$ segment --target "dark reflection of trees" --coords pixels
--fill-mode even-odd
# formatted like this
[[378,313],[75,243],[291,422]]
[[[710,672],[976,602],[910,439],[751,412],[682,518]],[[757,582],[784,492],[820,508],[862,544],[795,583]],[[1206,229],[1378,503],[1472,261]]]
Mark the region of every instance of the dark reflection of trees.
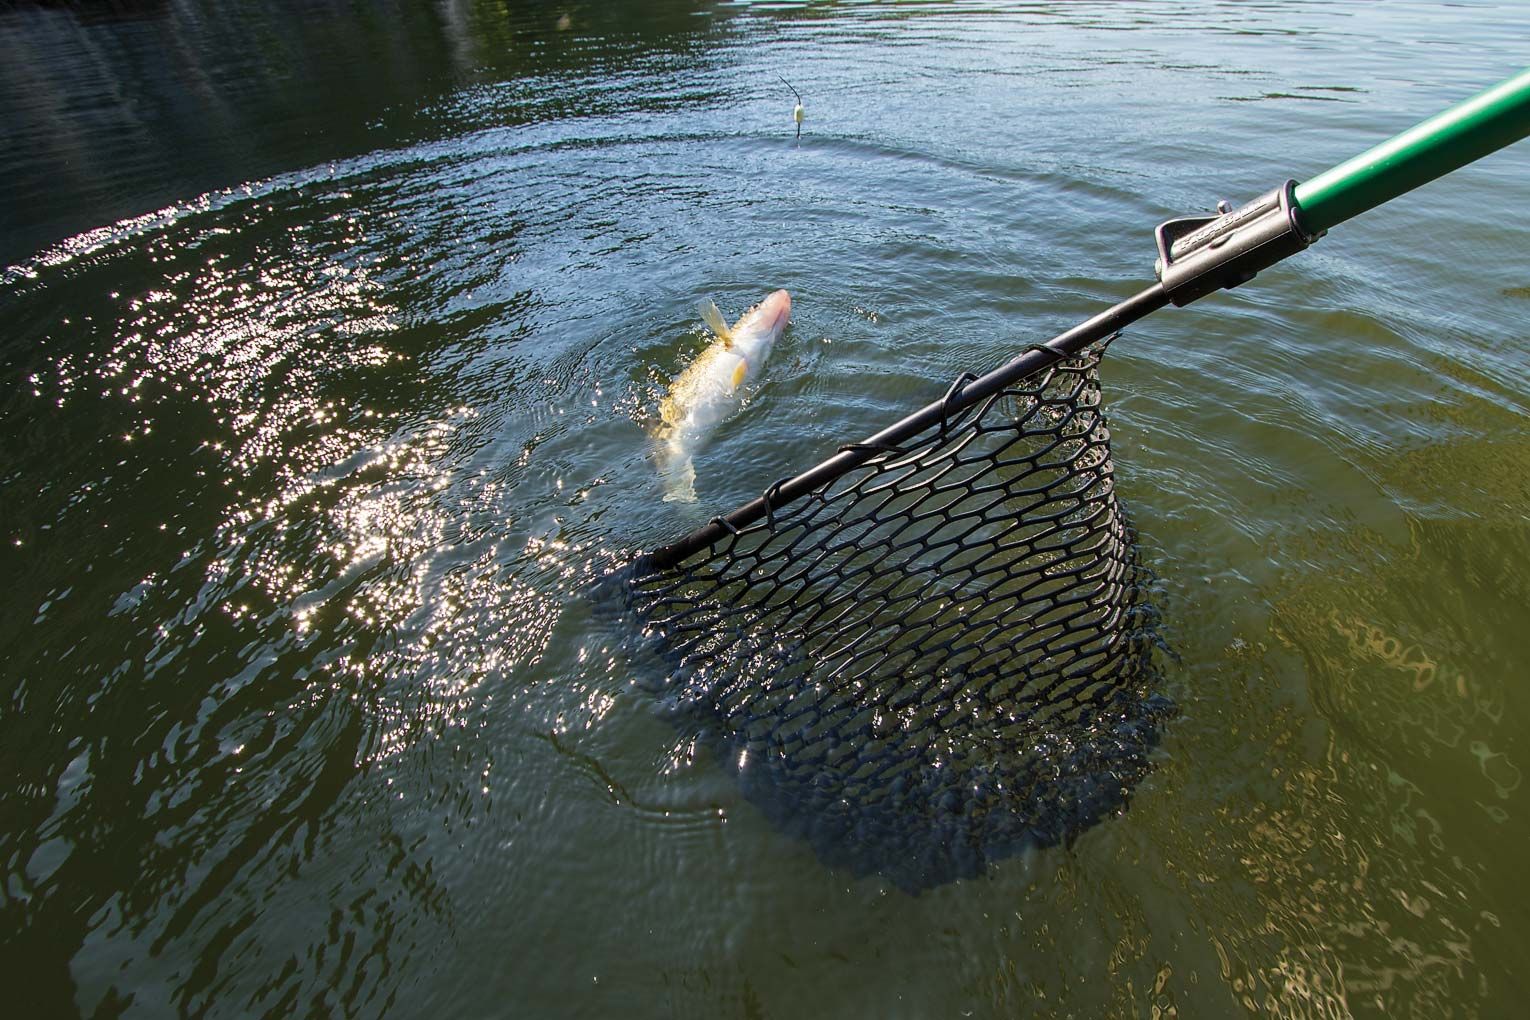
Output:
[[0,242],[0,264],[10,264],[63,237],[224,186],[412,140],[440,129],[428,107],[459,85],[589,69],[616,71],[655,49],[684,49],[709,29],[708,20],[693,15],[714,5],[708,0],[652,0],[643,3],[535,2],[528,0],[373,0],[366,2],[279,0],[82,0],[72,3],[0,3],[0,220],[8,225]]
[[29,6],[66,11],[81,23],[90,24],[131,19],[160,17],[168,13],[170,8],[170,0],[18,0],[10,4],[0,4],[0,8]]

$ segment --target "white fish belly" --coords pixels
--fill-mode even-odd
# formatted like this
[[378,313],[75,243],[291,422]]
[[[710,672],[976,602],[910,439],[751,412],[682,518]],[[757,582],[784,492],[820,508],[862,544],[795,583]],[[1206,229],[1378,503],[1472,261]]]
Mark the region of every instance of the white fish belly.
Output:
[[748,369],[744,359],[721,344],[710,348],[677,379],[664,403],[664,445],[660,452],[660,466],[666,487],[665,501],[695,502],[693,456],[708,439],[712,429],[736,409],[738,402],[735,380]]

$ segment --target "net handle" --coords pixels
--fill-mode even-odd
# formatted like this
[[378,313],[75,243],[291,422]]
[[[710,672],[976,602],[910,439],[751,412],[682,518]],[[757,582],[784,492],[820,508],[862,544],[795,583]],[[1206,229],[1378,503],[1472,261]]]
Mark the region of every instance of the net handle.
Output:
[[1216,216],[1175,219],[1158,227],[1158,282],[966,385],[960,378],[943,397],[859,443],[853,443],[806,472],[772,485],[765,494],[678,540],[637,559],[633,565],[639,572],[673,566],[696,552],[771,515],[779,507],[814,492],[875,457],[1032,374],[1045,369],[1168,304],[1184,305],[1211,292],[1250,281],[1257,272],[1305,248],[1331,227],[1510,144],[1530,134],[1530,69],[1525,70],[1300,185],[1290,182],[1245,207]]
[[1303,223],[1317,234],[1530,135],[1530,68],[1526,69],[1297,186],[1294,197]]

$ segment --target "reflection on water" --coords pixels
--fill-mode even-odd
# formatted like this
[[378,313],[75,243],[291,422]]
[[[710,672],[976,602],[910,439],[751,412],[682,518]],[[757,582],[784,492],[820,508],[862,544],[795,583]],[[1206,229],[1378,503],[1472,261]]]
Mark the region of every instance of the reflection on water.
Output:
[[[0,170],[8,223],[0,244],[0,263],[9,263],[72,233],[221,187],[451,129],[435,107],[457,88],[521,77],[611,74],[652,59],[655,52],[693,46],[694,14],[711,6],[699,0],[661,0],[644,3],[545,3],[538,0],[434,0],[428,3],[221,3],[204,0],[110,0],[106,2],[0,4],[0,93],[6,96],[5,117],[0,119]],[[540,102],[502,120],[512,124],[577,112],[567,107],[547,111]]]
[[[1513,69],[1527,16],[1515,5],[1050,5],[408,4],[159,4],[0,10],[1,341],[3,603],[0,678],[0,970],[31,1015],[695,1014],[700,1015],[1507,1015],[1523,993],[1526,715],[1513,678],[1530,655],[1517,615],[1527,596],[1523,231],[1502,201],[1525,177],[1512,152],[1360,222],[1252,288],[1149,322],[1114,345],[1102,368],[1119,480],[1164,591],[1177,716],[1131,810],[1062,849],[1023,856],[917,897],[822,866],[805,845],[773,831],[697,741],[675,740],[644,692],[643,666],[579,595],[593,576],[940,393],[959,370],[983,368],[1135,288],[1148,270],[1154,220],[1305,174]],[[698,349],[697,298],[737,307],[775,285],[793,290],[796,316],[753,399],[699,459],[697,518],[662,502],[648,434],[663,386]],[[799,146],[777,71],[803,90],[810,118]]]

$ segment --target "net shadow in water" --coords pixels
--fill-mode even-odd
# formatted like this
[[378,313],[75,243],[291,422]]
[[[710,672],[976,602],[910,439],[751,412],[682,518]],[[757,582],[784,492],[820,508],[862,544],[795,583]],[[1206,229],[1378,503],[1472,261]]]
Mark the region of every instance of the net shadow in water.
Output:
[[1146,771],[1170,702],[1156,691],[1154,620],[1131,527],[1117,499],[1098,377],[1102,343],[948,417],[943,425],[877,457],[812,494],[666,569],[641,559],[610,580],[661,665],[652,686],[666,716],[736,774],[744,792],[779,828],[808,840],[826,864],[877,874],[910,893],[982,872],[989,862],[1034,847],[1056,846],[1122,808]]

